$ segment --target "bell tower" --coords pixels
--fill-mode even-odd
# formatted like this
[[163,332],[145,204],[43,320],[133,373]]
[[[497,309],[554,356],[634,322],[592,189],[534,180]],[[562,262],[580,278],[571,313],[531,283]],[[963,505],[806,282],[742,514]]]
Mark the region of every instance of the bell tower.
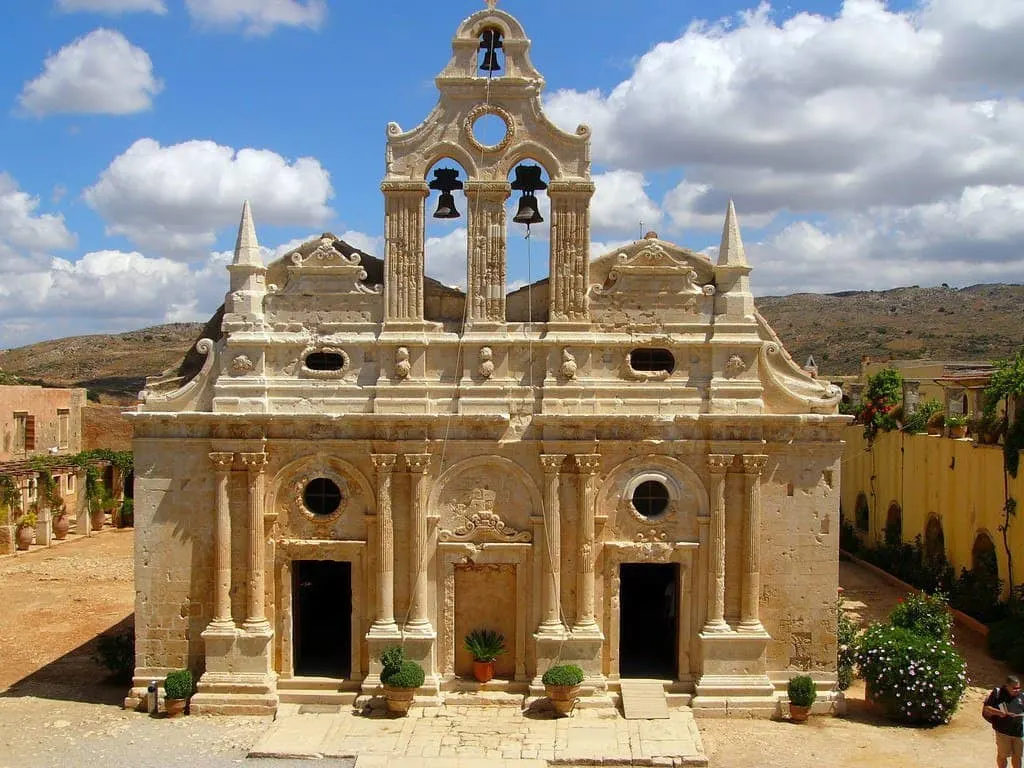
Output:
[[[521,24],[509,14],[496,8],[497,0],[486,0],[487,8],[464,20],[455,34],[452,58],[436,80],[440,100],[424,122],[406,133],[394,122],[387,129],[386,175],[381,187],[385,198],[385,331],[430,331],[434,325],[424,321],[425,200],[433,189],[441,193],[438,218],[456,218],[451,191],[464,187],[467,203],[468,229],[466,326],[478,330],[495,330],[505,323],[507,226],[506,202],[515,189],[523,194],[516,220],[524,223],[541,221],[534,193],[545,188],[533,163],[547,171],[551,207],[550,268],[550,324],[574,327],[589,323],[587,292],[589,288],[589,208],[594,189],[590,176],[590,128],[581,124],[575,134],[562,131],[543,114],[540,97],[546,82],[530,61],[530,43]],[[442,175],[428,184],[427,173],[443,158],[459,163],[469,177],[464,183]],[[474,131],[478,120],[498,118],[504,127],[503,136],[483,142]],[[508,182],[515,170],[516,184]]]

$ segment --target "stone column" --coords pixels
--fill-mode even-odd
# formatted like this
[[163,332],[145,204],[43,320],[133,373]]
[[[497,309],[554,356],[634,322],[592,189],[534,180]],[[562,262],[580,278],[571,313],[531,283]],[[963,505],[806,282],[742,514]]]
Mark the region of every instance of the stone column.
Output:
[[768,457],[764,455],[743,455],[742,459],[744,472],[745,496],[744,577],[741,604],[741,621],[737,631],[744,632],[765,632],[759,618],[761,511],[760,478]]
[[731,454],[709,454],[707,458],[711,479],[711,509],[709,571],[707,600],[708,604],[707,620],[703,629],[703,633],[718,633],[731,631],[724,617],[725,603],[726,560],[725,555],[726,517],[725,490],[727,473],[733,459]]
[[397,634],[397,627],[394,616],[394,532],[392,514],[392,475],[397,459],[396,454],[372,454],[371,459],[376,472],[377,488],[377,526],[378,530],[377,567],[377,617],[370,632],[384,634]]
[[595,186],[591,181],[551,181],[548,191],[551,206],[550,307],[550,322],[584,322],[588,321],[589,261],[590,240],[589,207]]
[[470,181],[465,186],[468,210],[468,241],[469,245],[467,286],[467,318],[469,326],[480,322],[504,323],[506,318],[506,213],[505,202],[511,194],[511,185],[507,181],[494,182]]
[[387,277],[385,284],[385,322],[421,323],[423,319],[424,235],[424,201],[430,192],[426,181],[386,181],[380,186],[385,198],[385,266]]
[[545,550],[541,553],[542,565],[542,619],[538,630],[539,634],[564,634],[564,627],[560,613],[561,584],[560,580],[561,564],[561,548],[559,486],[559,476],[566,454],[545,454],[540,457],[545,476],[544,521],[544,532]]
[[428,598],[428,579],[427,566],[428,556],[427,519],[424,496],[425,476],[430,464],[431,454],[406,454],[405,459],[408,471],[411,475],[410,508],[411,525],[410,564],[410,604],[406,631],[412,634],[432,634],[432,628],[427,614]]
[[265,544],[264,521],[264,499],[265,469],[267,458],[265,453],[240,453],[242,462],[246,466],[248,478],[249,546],[247,589],[247,615],[243,628],[248,632],[260,632],[269,631],[269,624],[265,615]]
[[594,488],[600,464],[600,454],[574,455],[578,476],[579,538],[578,556],[577,599],[577,618],[572,632],[580,634],[599,634],[600,631],[595,620],[595,577],[594,572],[595,548],[595,527]]
[[215,472],[216,494],[214,549],[215,590],[214,595],[214,616],[209,628],[220,630],[233,630],[235,625],[231,612],[230,590],[231,586],[231,526],[229,492],[229,481],[235,454],[228,452],[214,452],[209,454]]

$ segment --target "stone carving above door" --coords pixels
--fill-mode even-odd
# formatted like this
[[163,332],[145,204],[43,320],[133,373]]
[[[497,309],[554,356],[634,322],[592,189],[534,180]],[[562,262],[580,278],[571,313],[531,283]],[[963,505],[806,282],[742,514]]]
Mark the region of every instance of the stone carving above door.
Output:
[[497,493],[487,488],[478,488],[471,491],[464,501],[449,502],[447,518],[460,522],[454,529],[442,528],[437,535],[441,542],[484,542],[507,543],[529,543],[532,539],[532,534],[528,531],[520,531],[508,525],[494,510]]

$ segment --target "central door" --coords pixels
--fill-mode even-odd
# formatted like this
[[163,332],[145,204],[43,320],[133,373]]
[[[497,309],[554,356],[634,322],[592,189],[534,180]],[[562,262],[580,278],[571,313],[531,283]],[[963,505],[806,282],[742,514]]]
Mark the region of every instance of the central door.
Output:
[[678,586],[679,564],[645,564],[623,563],[620,572],[620,612],[619,675],[626,678],[676,679],[678,670],[678,623],[679,607]]
[[351,563],[334,561],[293,561],[293,633],[294,675],[301,676],[348,678],[351,673],[351,631],[352,627],[351,574]]

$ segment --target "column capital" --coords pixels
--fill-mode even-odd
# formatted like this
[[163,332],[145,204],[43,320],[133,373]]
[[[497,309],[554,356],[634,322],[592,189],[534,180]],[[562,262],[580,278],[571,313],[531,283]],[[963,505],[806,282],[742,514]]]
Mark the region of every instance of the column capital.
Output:
[[550,197],[580,197],[588,199],[595,193],[595,185],[592,181],[582,180],[564,180],[562,181],[551,181],[547,192]]
[[428,471],[432,455],[428,453],[422,454],[406,454],[404,457],[407,471],[412,474],[424,474]]
[[541,454],[540,459],[545,475],[555,475],[559,474],[567,454]]
[[405,195],[427,197],[430,192],[427,181],[403,181],[395,180],[393,181],[384,181],[381,185],[381,191],[386,195]]
[[511,184],[506,181],[488,181],[470,180],[465,183],[464,190],[467,197],[479,197],[497,202],[502,202],[511,196]]
[[769,458],[767,455],[742,455],[741,458],[743,465],[745,475],[755,476],[759,476],[762,472]]
[[371,460],[376,472],[380,474],[393,472],[397,459],[397,454],[371,454]]
[[234,459],[234,453],[228,452],[212,452],[208,454],[216,472],[228,472],[232,470]]
[[712,474],[725,474],[730,467],[735,456],[731,454],[707,454],[707,460],[708,466]]
[[262,473],[265,468],[267,461],[267,454],[263,452],[256,453],[239,453],[242,462],[250,473]]
[[581,474],[593,475],[598,473],[600,465],[601,454],[577,454],[573,456],[577,471]]

